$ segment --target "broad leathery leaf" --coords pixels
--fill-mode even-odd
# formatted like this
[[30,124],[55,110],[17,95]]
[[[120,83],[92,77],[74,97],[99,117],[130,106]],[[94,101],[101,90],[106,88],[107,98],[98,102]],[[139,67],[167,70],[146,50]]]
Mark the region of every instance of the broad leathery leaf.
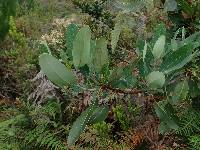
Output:
[[166,37],[163,35],[159,37],[154,46],[153,49],[152,53],[155,59],[157,59],[162,58],[160,57],[164,54],[165,44]]
[[188,95],[189,87],[187,80],[183,80],[185,81],[180,82],[177,84],[173,93],[172,102],[174,104],[176,104],[180,101],[186,99],[187,95]]
[[186,32],[185,27],[182,27],[182,40],[186,40],[185,39]]
[[[151,42],[154,43],[157,41],[160,36],[165,35],[166,35],[166,27],[164,23],[161,23],[157,25],[156,26],[153,33],[154,33],[153,38]],[[153,45],[152,46],[153,48]]]
[[60,50],[60,57],[63,62],[63,63],[68,64],[69,63],[68,56],[67,56],[65,51],[64,50]]
[[140,55],[143,56],[143,53],[146,40],[141,39],[143,38],[138,38],[137,42],[136,40],[136,45],[137,49],[136,47],[136,52],[140,57]]
[[55,84],[61,87],[63,87],[69,84],[74,84],[76,83],[76,79],[72,72],[65,67],[61,62],[54,57],[48,54],[41,54],[39,58],[39,64],[41,68],[41,69],[49,79],[50,80]]
[[[199,39],[200,35],[200,32],[197,32],[193,34],[186,38],[180,42],[179,48],[185,45],[189,45],[188,44],[196,42],[199,43],[200,37]],[[200,45],[196,46],[197,47]]]
[[166,0],[164,4],[164,10],[167,11],[175,11],[177,8],[177,4],[176,0]]
[[159,128],[159,132],[160,134],[164,134],[168,132],[170,129],[168,126],[165,122],[160,122]]
[[176,116],[177,112],[176,111],[171,104],[167,102],[164,107],[165,110],[167,110],[168,117],[169,115],[170,117],[175,123],[176,124],[169,124],[167,123],[170,128],[173,129],[178,129],[179,128],[178,123],[179,123],[179,119],[177,115]]
[[112,87],[116,88],[125,89],[129,88],[133,88],[135,87],[137,82],[137,78],[134,76],[132,72],[133,68],[132,66],[128,66],[123,68],[121,73],[121,77],[116,80],[115,81],[111,83]]
[[[186,35],[186,30],[185,30],[185,27],[180,28],[175,33],[173,38],[173,40],[176,40],[177,37],[180,32],[182,33],[182,40],[183,40],[183,42],[185,42],[185,44],[184,45],[186,45],[186,42],[188,44],[188,42],[190,43],[190,42],[192,42],[193,40],[195,40],[196,35],[194,34],[195,36],[188,37],[187,40],[185,39],[185,35]],[[186,40],[186,41],[185,40]]]
[[67,49],[67,53],[70,58],[72,58],[73,43],[74,39],[75,39],[76,35],[78,32],[78,26],[77,25],[72,23],[73,24],[68,25],[66,32],[65,38],[66,38]]
[[91,35],[91,31],[89,26],[85,26],[84,28],[83,26],[77,34],[74,40],[73,45],[72,55],[73,57],[73,62],[75,66],[76,67],[78,68],[90,63],[91,60],[90,55],[90,49]]
[[176,51],[178,48],[178,41],[176,40],[179,33],[180,33],[181,29],[180,27],[175,33],[173,39],[171,41],[171,47],[173,51]]
[[164,72],[166,74],[170,73],[170,72],[181,68],[189,62],[190,62],[194,55],[195,54],[192,54],[193,49],[194,51],[194,46],[191,44],[187,44],[189,45],[186,45],[182,47],[177,50],[170,53],[163,58],[163,61],[160,67],[160,71]]
[[89,123],[90,119],[92,113],[94,112],[95,108],[94,106],[91,106],[85,110],[76,120],[73,124],[71,129],[69,133],[69,135],[67,141],[68,146],[71,147],[76,141],[84,130],[87,124]]
[[91,56],[91,61],[89,65],[90,71],[92,71],[90,70],[94,71],[94,66],[93,62],[94,60],[94,56],[98,54],[95,54],[96,48],[96,40],[92,40],[91,38],[90,49],[90,53],[91,51],[90,58]]
[[148,63],[147,64],[145,60],[145,63],[141,58],[138,63],[139,71],[140,75],[143,77],[147,76],[149,73],[151,69],[149,64]]
[[111,42],[112,52],[113,54],[115,50],[118,42],[119,41],[119,37],[122,29],[122,27],[121,23],[116,23],[114,28],[115,29],[111,31]]
[[96,46],[95,48],[91,48],[91,56],[92,61],[91,64],[93,69],[94,67],[95,71],[99,72],[101,71],[103,66],[109,62],[108,57],[107,43],[108,43],[106,39],[105,38],[101,38],[96,41]]
[[90,118],[90,119],[89,123],[92,124],[93,124],[104,121],[107,117],[109,112],[109,107],[107,106],[100,106],[102,107],[97,107],[92,114]]
[[132,74],[132,71],[133,67],[131,66],[128,66],[124,67],[118,67],[111,71],[108,81],[111,86],[115,88],[131,88],[135,87],[137,82],[137,78]]
[[172,38],[171,43],[171,47],[172,51],[176,51],[178,48],[178,41],[177,40],[173,40]]
[[155,111],[157,115],[160,119],[160,121],[165,123],[170,129],[174,129],[177,130],[179,127],[177,123],[177,119],[176,118],[173,114],[174,112],[172,106],[169,104],[162,104],[163,102],[161,101],[157,103],[156,103],[154,107],[155,109]]
[[112,87],[117,88],[123,89],[132,88],[136,86],[137,81],[136,76],[135,78],[132,74],[132,76],[127,76],[123,77],[116,81],[117,82],[112,83]]
[[[143,54],[143,59],[140,59],[138,62],[139,72],[142,77],[145,77],[151,72],[152,68],[151,70],[151,65],[150,65],[151,63],[154,59],[154,57],[151,50],[150,49],[146,49],[147,45],[145,47],[145,42],[144,44],[144,49],[142,53],[143,53],[142,56]],[[144,56],[145,54],[145,58]]]
[[112,85],[112,83],[117,81],[120,80],[120,79],[123,75],[123,68],[121,67],[116,67],[118,68],[114,68],[110,73],[109,80],[108,78],[109,83],[111,83]]
[[151,72],[146,78],[146,82],[147,81],[149,87],[153,89],[155,89],[162,88],[165,82],[165,76],[162,72],[156,71]]
[[143,62],[145,62],[146,55],[147,51],[147,44],[145,40],[145,43],[143,51]]

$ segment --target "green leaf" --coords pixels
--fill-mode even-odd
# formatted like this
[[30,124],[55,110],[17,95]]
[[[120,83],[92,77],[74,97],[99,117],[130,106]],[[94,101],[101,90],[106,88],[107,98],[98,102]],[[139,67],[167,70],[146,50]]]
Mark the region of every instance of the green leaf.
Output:
[[151,42],[154,43],[157,41],[160,36],[165,35],[166,35],[166,27],[164,23],[161,23],[157,25],[156,26],[153,33],[154,33],[154,34],[153,38]]
[[143,77],[147,76],[149,73],[151,69],[149,64],[145,62],[141,59],[140,59],[138,63],[139,71],[140,75]]
[[39,58],[39,64],[41,68],[41,69],[49,79],[50,80],[57,85],[61,87],[63,87],[69,84],[74,84],[76,83],[76,79],[72,72],[65,67],[61,62],[54,57],[48,54],[41,54]]
[[170,53],[163,58],[163,61],[160,67],[160,71],[164,72],[166,74],[170,73],[170,72],[181,68],[189,62],[190,62],[194,55],[192,53],[193,49],[194,51],[194,46],[191,44],[187,44],[189,45],[186,45],[182,47],[177,50]]
[[153,49],[152,53],[155,59],[158,59],[164,54],[165,42],[166,39],[164,35],[163,35],[159,37],[154,46]]
[[69,147],[71,147],[76,141],[84,130],[86,126],[86,125],[100,122],[105,120],[108,114],[109,110],[108,106],[97,107],[97,106],[92,105],[83,112],[76,120],[73,124],[68,137],[67,142]]
[[111,82],[111,85],[114,81],[115,82],[120,79],[123,75],[123,68],[119,67],[115,68],[111,71],[111,72],[108,80],[110,84]]
[[159,126],[159,130],[160,134],[164,134],[170,130],[170,129],[166,123],[165,122],[161,122]]
[[180,101],[186,99],[186,98],[188,94],[189,89],[188,82],[185,80],[177,84],[173,93],[172,101],[174,105],[175,104],[176,104]]
[[49,47],[46,42],[42,42],[40,45],[40,49],[43,53],[47,53],[51,54],[51,51]]
[[93,124],[104,121],[107,117],[109,112],[109,107],[107,106],[103,106],[96,108],[92,114],[90,118],[92,119],[88,122],[91,124]]
[[175,33],[173,39],[171,41],[171,47],[173,51],[176,51],[178,48],[178,41],[176,39],[181,30],[181,28],[179,28]]
[[133,67],[131,66],[128,66],[124,67],[119,67],[114,69],[111,73],[108,82],[109,80],[109,85],[110,83],[112,87],[117,88],[132,88],[136,86],[137,81],[136,77],[132,74],[132,71]]
[[186,30],[185,32],[185,27],[182,27],[182,40],[185,40]]
[[150,65],[154,58],[154,57],[151,50],[150,49],[146,49],[147,45],[145,47],[145,43],[144,42],[144,47],[145,51],[144,49],[142,53],[143,57],[142,55],[143,58],[138,61],[139,72],[142,77],[143,77],[147,76],[150,72],[151,71],[151,67]]
[[120,78],[119,80],[113,83],[112,82],[112,87],[117,88],[123,89],[130,88],[134,88],[136,85],[137,81],[136,76],[135,78],[132,74],[132,76],[128,76]]
[[162,88],[165,82],[165,76],[162,72],[156,71],[152,72],[146,77],[147,82],[149,87],[153,89]]
[[113,54],[115,50],[118,42],[119,41],[119,37],[122,29],[122,27],[121,23],[116,23],[114,28],[115,29],[111,31],[111,42],[112,52]]
[[69,147],[71,147],[76,141],[84,130],[87,124],[89,123],[91,115],[93,112],[95,108],[95,107],[92,106],[90,107],[83,112],[76,120],[73,124],[71,130],[70,129],[69,135],[67,141]]
[[[191,43],[195,46],[195,48],[199,47],[199,43],[198,45],[200,38],[200,32],[195,32],[195,33],[186,38],[180,42],[180,44],[179,48],[185,45],[187,45]],[[197,47],[195,44],[193,43],[197,43]]]
[[88,26],[84,26],[86,27],[81,28],[79,32],[77,34],[73,43],[73,49],[72,54],[73,58],[73,62],[75,66],[76,67],[78,68],[90,63],[91,59],[90,54],[90,50],[91,34],[90,27]]
[[146,55],[147,51],[147,44],[145,40],[145,43],[143,51],[143,62],[145,62]]
[[92,67],[93,68],[98,72],[100,72],[101,71],[103,66],[106,64],[108,64],[109,61],[108,56],[107,44],[107,40],[105,38],[101,38],[96,41],[96,46],[95,48],[91,48],[91,52],[92,64],[91,63]]
[[67,55],[68,53],[69,58],[72,58],[73,42],[75,38],[76,36],[76,35],[78,32],[78,26],[77,25],[72,23],[73,24],[70,24],[67,28],[65,38],[66,36],[67,51]]
[[65,63],[68,63],[69,62],[68,57],[65,52],[64,50],[60,50],[60,56],[61,60]]
[[125,67],[121,73],[122,73],[120,78],[117,80],[116,80],[112,83],[112,87],[117,88],[124,89],[129,88],[133,88],[135,87],[137,82],[137,78],[132,74],[132,69],[134,68],[130,67]]
[[166,0],[164,4],[164,10],[167,11],[175,11],[177,8],[177,4],[176,0]]
[[175,129],[176,131],[179,127],[177,123],[177,119],[175,115],[174,116],[174,111],[173,107],[169,104],[167,102],[167,104],[162,102],[161,100],[160,102],[156,103],[154,107],[155,109],[155,111],[157,115],[160,119],[160,121],[165,123],[170,129]]

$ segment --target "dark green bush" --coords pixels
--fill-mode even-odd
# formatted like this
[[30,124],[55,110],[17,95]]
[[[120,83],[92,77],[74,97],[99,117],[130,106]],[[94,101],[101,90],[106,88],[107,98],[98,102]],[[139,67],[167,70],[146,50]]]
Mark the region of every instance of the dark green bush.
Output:
[[1,0],[0,3],[0,40],[4,39],[9,30],[9,22],[10,16],[14,16],[16,12],[17,0]]

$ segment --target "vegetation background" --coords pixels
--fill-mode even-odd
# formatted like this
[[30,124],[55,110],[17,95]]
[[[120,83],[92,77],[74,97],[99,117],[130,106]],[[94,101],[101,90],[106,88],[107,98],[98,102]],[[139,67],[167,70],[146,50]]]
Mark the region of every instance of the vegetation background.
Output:
[[183,150],[187,149],[200,150],[200,36],[200,0],[195,0],[0,0],[0,150],[46,150],[51,149],[55,150],[82,149],[139,150]]

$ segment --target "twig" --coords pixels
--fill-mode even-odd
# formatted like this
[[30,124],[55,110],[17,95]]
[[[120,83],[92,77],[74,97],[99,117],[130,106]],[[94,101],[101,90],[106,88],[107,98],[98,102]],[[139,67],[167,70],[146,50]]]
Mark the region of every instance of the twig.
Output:
[[144,90],[132,89],[123,89],[125,90],[113,88],[110,86],[106,85],[102,85],[101,88],[101,89],[106,90],[110,90],[117,93],[131,94],[136,95],[140,93],[145,92]]

